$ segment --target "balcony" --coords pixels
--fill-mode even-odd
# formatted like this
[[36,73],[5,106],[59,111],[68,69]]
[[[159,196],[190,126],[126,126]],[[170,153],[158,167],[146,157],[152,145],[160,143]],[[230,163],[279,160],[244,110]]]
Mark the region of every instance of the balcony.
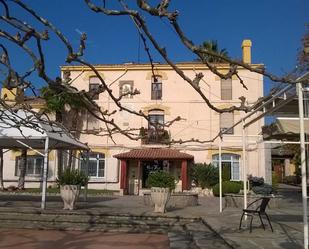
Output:
[[143,127],[140,129],[141,143],[144,144],[166,144],[170,142],[170,135],[168,131],[163,129],[156,129],[158,130],[152,129],[147,129]]

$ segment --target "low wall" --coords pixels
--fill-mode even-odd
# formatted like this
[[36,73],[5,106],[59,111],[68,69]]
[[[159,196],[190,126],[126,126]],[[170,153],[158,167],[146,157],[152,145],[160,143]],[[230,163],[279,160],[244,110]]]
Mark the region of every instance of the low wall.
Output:
[[[172,193],[170,198],[167,204],[167,208],[181,208],[189,206],[197,206],[198,204],[198,194],[188,193]],[[144,193],[144,204],[147,206],[152,206],[154,205],[151,199],[151,195],[149,191],[148,193]]]
[[[242,208],[243,208],[243,195],[233,194],[225,194],[225,207]],[[269,197],[271,199],[268,204],[269,209],[274,208],[279,208],[282,198],[282,196],[278,195],[276,196],[266,196]],[[248,205],[254,201],[265,196],[259,195],[247,195],[247,201]],[[258,202],[255,206],[255,203],[252,207],[252,208],[256,208],[258,204]]]

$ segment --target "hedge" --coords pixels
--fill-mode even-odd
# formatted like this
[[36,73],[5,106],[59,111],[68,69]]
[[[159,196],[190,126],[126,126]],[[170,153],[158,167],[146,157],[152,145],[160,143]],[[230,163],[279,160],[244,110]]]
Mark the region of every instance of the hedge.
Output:
[[[228,193],[231,193],[238,194],[240,190],[242,187],[242,183],[240,182],[229,181],[226,181],[222,182],[222,194],[223,196]],[[213,192],[214,196],[219,196],[219,183],[213,187]]]

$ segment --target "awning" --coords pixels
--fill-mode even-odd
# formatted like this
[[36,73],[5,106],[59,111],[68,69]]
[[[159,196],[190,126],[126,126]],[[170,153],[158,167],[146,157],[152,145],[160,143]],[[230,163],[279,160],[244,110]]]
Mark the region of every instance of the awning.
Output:
[[65,128],[55,124],[47,119],[39,119],[31,112],[23,110],[13,111],[15,110],[0,110],[0,148],[9,149],[22,149],[26,148],[33,149],[44,149],[44,161],[42,183],[42,197],[41,208],[45,210],[46,202],[47,174],[48,172],[48,154],[50,149],[74,149],[89,150],[88,146],[80,142],[71,135]]
[[130,159],[149,160],[193,160],[194,156],[191,155],[186,153],[181,152],[175,149],[161,148],[151,148],[147,149],[135,149],[128,152],[122,153],[113,156],[118,159]]
[[11,149],[20,149],[25,148],[25,144],[29,147],[36,149],[44,149],[45,144],[45,140],[48,136],[49,140],[49,149],[76,149],[89,150],[88,146],[80,142],[71,135],[65,128],[48,121],[49,120],[38,120],[32,113],[22,110],[18,110],[17,112],[6,110],[0,112],[0,148]]
[[[262,131],[264,140],[276,139],[283,140],[299,140],[300,127],[299,126],[299,118],[278,118],[275,122],[269,125],[262,127]],[[309,135],[309,119],[305,117],[304,122],[305,133]]]
[[[278,118],[278,122],[277,123],[280,130],[285,133],[294,133],[299,134],[300,132],[300,123],[299,118]],[[305,118],[304,121],[304,123],[305,133],[309,134],[309,118]]]

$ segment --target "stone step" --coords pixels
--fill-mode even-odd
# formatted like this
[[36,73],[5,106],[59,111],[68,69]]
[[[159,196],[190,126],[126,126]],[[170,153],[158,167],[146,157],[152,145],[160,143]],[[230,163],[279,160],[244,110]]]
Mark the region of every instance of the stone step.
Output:
[[24,210],[21,212],[14,211],[8,212],[8,210],[0,209],[0,227],[20,228],[47,229],[73,230],[112,231],[140,232],[165,233],[176,227],[183,227],[186,223],[191,222],[190,219],[184,219],[177,217],[149,216],[137,216],[120,214],[122,215],[113,215],[93,213],[78,213],[73,211],[63,212],[46,211],[40,212],[37,210]]
[[185,225],[185,229],[190,235],[197,249],[229,249],[234,248],[231,246],[221,237],[208,226],[204,223],[204,222],[200,221],[199,222],[195,222],[189,223]]
[[141,225],[119,224],[108,224],[104,223],[100,224],[75,223],[67,222],[54,222],[56,223],[49,222],[35,221],[31,222],[27,221],[7,220],[0,220],[0,228],[7,228],[18,229],[22,228],[27,229],[35,229],[50,230],[48,229],[57,230],[69,230],[90,231],[113,232],[136,233],[156,233],[161,234],[166,233],[169,228],[160,226]]
[[183,219],[175,217],[165,217],[153,216],[155,217],[147,216],[118,215],[94,214],[82,214],[60,213],[62,214],[57,213],[53,214],[49,213],[36,213],[4,212],[0,212],[0,220],[19,220],[30,221],[63,222],[68,222],[75,223],[73,222],[88,223],[122,223],[139,224],[143,224],[167,226],[173,226],[176,224],[181,224],[183,225],[192,221],[189,219]]
[[0,228],[19,228],[42,229],[73,230],[92,231],[115,232],[138,233],[167,233],[169,237],[171,249],[228,249],[232,248],[206,224],[201,219],[191,218],[184,218],[176,216],[169,217],[165,215],[144,215],[114,214],[102,213],[97,210],[75,210],[71,211],[61,210],[45,210],[24,208],[16,209],[0,207]]
[[184,227],[185,226],[174,226],[168,233],[168,235],[170,243],[170,249],[198,249],[194,243],[192,237],[192,235],[185,230]]

